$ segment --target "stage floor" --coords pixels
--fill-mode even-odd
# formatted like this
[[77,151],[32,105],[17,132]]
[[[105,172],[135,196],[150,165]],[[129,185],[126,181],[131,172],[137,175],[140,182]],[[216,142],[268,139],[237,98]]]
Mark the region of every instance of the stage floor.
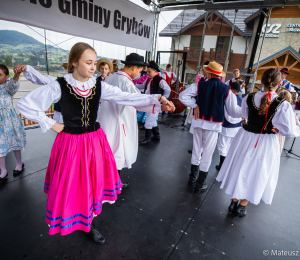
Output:
[[[43,191],[44,179],[52,145],[56,135],[52,130],[44,134],[38,129],[26,130],[27,138],[27,148],[23,155],[25,166],[24,174],[15,178],[11,175],[15,164],[15,158],[11,152],[7,157],[7,165],[9,176],[7,183],[0,186],[0,259],[102,259],[111,260],[126,259],[130,260],[139,259],[153,260],[168,259],[173,260],[218,259],[287,259],[278,255],[285,252],[300,251],[300,202],[299,198],[300,176],[300,159],[284,152],[281,158],[281,165],[279,179],[272,205],[260,204],[256,206],[251,204],[247,208],[248,214],[245,218],[237,219],[227,215],[227,208],[231,199],[215,180],[217,173],[215,166],[219,160],[218,151],[214,153],[208,177],[209,190],[201,194],[193,194],[193,190],[187,186],[191,155],[186,151],[192,147],[192,135],[173,126],[168,118],[158,118],[167,124],[159,124],[162,140],[140,148],[137,161],[130,170],[122,170],[122,181],[130,181],[130,188],[123,191],[114,205],[104,204],[102,213],[95,220],[106,239],[105,245],[96,245],[85,232],[78,231],[66,236],[48,235],[48,227],[45,222],[46,195]],[[300,155],[299,139],[297,139],[293,151]],[[285,147],[290,148],[293,138],[287,138]],[[182,118],[173,118],[179,125]],[[145,134],[140,131],[140,139]]]

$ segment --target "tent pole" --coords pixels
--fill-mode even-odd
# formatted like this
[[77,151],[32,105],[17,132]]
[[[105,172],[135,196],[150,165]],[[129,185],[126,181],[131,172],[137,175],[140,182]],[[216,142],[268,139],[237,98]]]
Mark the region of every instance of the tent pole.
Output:
[[151,60],[155,60],[156,54],[157,43],[158,33],[158,24],[159,16],[160,12],[159,9],[155,3],[154,6],[154,14],[153,31],[152,40],[151,53],[150,58],[151,56]]
[[46,38],[46,31],[44,28],[44,32],[45,38],[44,36],[45,40],[45,46],[46,58],[46,62],[47,74],[49,75],[48,60],[47,55],[48,57],[47,53],[47,49]]
[[205,18],[203,30],[201,45],[200,49],[200,53],[198,62],[197,71],[196,75],[198,75],[200,71],[201,67],[202,51],[204,42],[205,34],[206,27],[208,16],[208,10],[205,14]]
[[[254,75],[253,75],[251,87],[250,93],[252,93],[254,89],[255,85],[256,77],[257,77],[257,73],[260,61],[260,58],[261,54],[264,41],[266,35],[266,31],[267,31],[265,28],[262,41],[260,48],[260,50],[256,66]],[[272,9],[271,7],[268,11],[268,15],[267,17],[266,24],[268,24]]]
[[[231,33],[229,45],[227,53],[227,57],[226,57],[224,69],[225,73],[227,73],[229,61],[229,55],[231,50],[231,46],[232,42],[234,29],[235,25],[236,18],[237,12],[237,8],[235,11],[234,24],[233,22]],[[225,45],[225,42],[224,43]]]

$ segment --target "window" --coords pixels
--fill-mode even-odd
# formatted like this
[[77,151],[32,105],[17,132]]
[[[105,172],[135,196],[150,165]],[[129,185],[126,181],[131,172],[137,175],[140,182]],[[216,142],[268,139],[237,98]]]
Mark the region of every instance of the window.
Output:
[[191,38],[190,47],[193,48],[199,48],[201,47],[202,37],[203,36],[192,36]]
[[230,37],[220,37],[222,36],[218,37],[217,45],[216,49],[219,50],[224,50],[226,53],[228,50],[230,41]]

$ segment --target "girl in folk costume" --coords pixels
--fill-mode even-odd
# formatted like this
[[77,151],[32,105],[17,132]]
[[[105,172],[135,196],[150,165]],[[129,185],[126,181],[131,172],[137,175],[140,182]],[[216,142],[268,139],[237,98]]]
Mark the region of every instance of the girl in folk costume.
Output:
[[[136,111],[135,107],[131,107],[112,103],[107,101],[102,101],[99,117],[99,121],[106,135],[112,151],[113,152],[119,174],[123,168],[131,168],[133,163],[136,162],[138,150],[138,132]],[[121,91],[131,93],[140,93],[133,83],[133,78],[139,74],[145,64],[143,57],[135,53],[128,54],[125,61],[120,61],[125,65],[122,69],[108,77],[105,82],[111,85],[117,86]],[[148,112],[151,114],[157,113],[161,111],[161,106],[149,105],[144,107],[138,107],[137,110]],[[127,182],[123,182],[123,188],[127,188],[130,184]]]
[[[122,187],[114,158],[104,132],[96,121],[98,106],[100,98],[119,104],[139,106],[154,104],[161,105],[158,100],[162,97],[158,95],[146,95],[126,93],[117,88],[100,81],[93,77],[96,68],[97,58],[95,50],[89,45],[85,43],[77,43],[72,48],[69,55],[68,74],[47,85],[37,88],[18,101],[17,105],[21,113],[31,120],[39,123],[43,133],[50,129],[58,133],[52,149],[45,179],[44,190],[47,195],[46,222],[50,227],[49,234],[57,234],[66,235],[76,230],[82,230],[90,233],[95,242],[104,243],[105,239],[94,225],[93,217],[101,213],[103,202],[114,203],[121,191]],[[54,102],[60,102],[64,119],[63,125],[46,116],[44,112]]]
[[[293,101],[293,97],[291,93],[287,90],[282,90],[279,94],[278,92],[278,96],[285,99],[286,100],[290,103],[294,102]],[[278,134],[277,135],[279,141],[280,147],[280,152],[281,154],[284,146],[285,139],[285,136],[282,136]],[[297,126],[299,127],[300,125],[300,123],[295,113],[295,118]]]
[[[172,71],[172,66],[169,62],[169,64],[167,64],[166,69],[162,74],[162,78],[165,79],[168,85],[171,86],[173,80],[175,83],[177,80],[177,76]],[[178,78],[180,79],[180,71],[177,73],[179,74]]]
[[[25,78],[30,81],[34,84],[41,85],[45,85],[57,79],[58,78],[53,76],[47,75],[42,75],[39,71],[35,70],[32,66],[28,65],[18,65],[17,64],[16,69],[21,69]],[[60,103],[55,103],[54,106],[54,114],[53,118],[56,122],[63,123],[63,118],[61,112],[61,108],[59,104]],[[67,69],[68,63],[63,63],[62,66],[66,71]]]
[[[144,93],[147,94],[160,94],[164,96],[166,98],[168,98],[171,92],[171,88],[170,87],[164,79],[158,74],[160,70],[158,66],[155,61],[150,61],[148,67],[148,73],[149,77],[148,80],[141,84],[134,85],[139,89],[144,89]],[[154,137],[153,135],[153,140],[155,140],[159,141],[160,139],[160,135],[158,125],[157,127],[158,112],[153,113],[146,113],[145,130],[145,137],[140,143],[141,145],[145,145],[151,142],[151,134],[153,131]]]
[[14,176],[21,174],[24,168],[21,157],[21,151],[25,149],[26,141],[26,136],[23,125],[21,119],[17,113],[13,106],[13,97],[16,93],[20,86],[19,78],[21,71],[19,70],[15,70],[15,76],[8,81],[9,77],[9,69],[4,65],[0,63],[0,184],[6,180],[7,180],[8,174],[6,169],[5,158],[9,152],[13,151],[17,161],[17,165],[13,173]]
[[227,186],[226,193],[232,196],[232,201],[229,207],[229,214],[233,213],[238,217],[242,217],[246,215],[246,205],[250,202],[256,205],[262,200],[267,204],[271,204],[277,183],[279,171],[280,157],[280,152],[278,139],[275,133],[278,133],[283,136],[298,136],[300,132],[295,122],[295,116],[291,104],[284,99],[279,97],[275,92],[279,83],[281,78],[280,70],[272,68],[265,71],[262,76],[261,81],[264,87],[262,92],[252,93],[243,98],[241,116],[249,120],[239,131],[231,145],[228,154],[218,175],[216,180],[222,182],[221,187]]
[[[194,83],[197,83],[201,81],[207,81],[207,74],[202,68],[199,75],[198,74],[196,78],[196,82]],[[206,61],[205,61],[203,65],[208,65],[210,61],[208,60]]]
[[[242,125],[242,118],[234,118],[230,117],[225,109],[224,119],[224,123],[222,125],[222,130],[219,135],[218,142],[218,144],[217,144],[220,157],[220,164],[215,167],[219,171],[228,153],[228,151],[235,136],[241,127]],[[234,93],[237,99],[237,103],[240,108],[242,103],[243,98],[239,95],[240,89],[240,85],[236,82],[232,82],[230,86],[231,91]]]

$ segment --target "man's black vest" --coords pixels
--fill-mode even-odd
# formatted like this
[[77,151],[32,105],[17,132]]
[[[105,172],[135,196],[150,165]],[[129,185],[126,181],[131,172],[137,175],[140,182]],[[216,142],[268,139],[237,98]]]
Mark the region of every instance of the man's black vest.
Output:
[[58,101],[61,107],[61,111],[63,116],[64,125],[65,125],[63,132],[74,134],[84,134],[82,133],[97,131],[100,127],[99,123],[96,122],[99,103],[101,96],[101,81],[96,81],[96,85],[91,89],[92,93],[87,98],[78,95],[62,76],[56,80],[59,82],[61,89],[61,99]]
[[[160,88],[159,84],[161,80],[165,80],[163,78],[158,75],[156,75],[152,80],[150,84],[150,94],[157,94],[164,95],[164,90],[161,88]],[[147,86],[148,84],[151,79],[149,78],[148,78],[145,85],[144,93],[146,93]]]
[[259,109],[260,108],[256,107],[254,100],[255,94],[255,93],[250,93],[248,96],[247,100],[248,110],[248,119],[247,123],[243,126],[246,131],[258,134],[260,134],[262,130],[262,134],[274,134],[274,132],[272,132],[273,125],[272,124],[272,120],[276,112],[278,107],[285,101],[285,99],[280,97],[277,97],[271,101],[271,102],[268,113],[266,126],[264,128],[265,122],[265,114],[263,115],[258,115]]

